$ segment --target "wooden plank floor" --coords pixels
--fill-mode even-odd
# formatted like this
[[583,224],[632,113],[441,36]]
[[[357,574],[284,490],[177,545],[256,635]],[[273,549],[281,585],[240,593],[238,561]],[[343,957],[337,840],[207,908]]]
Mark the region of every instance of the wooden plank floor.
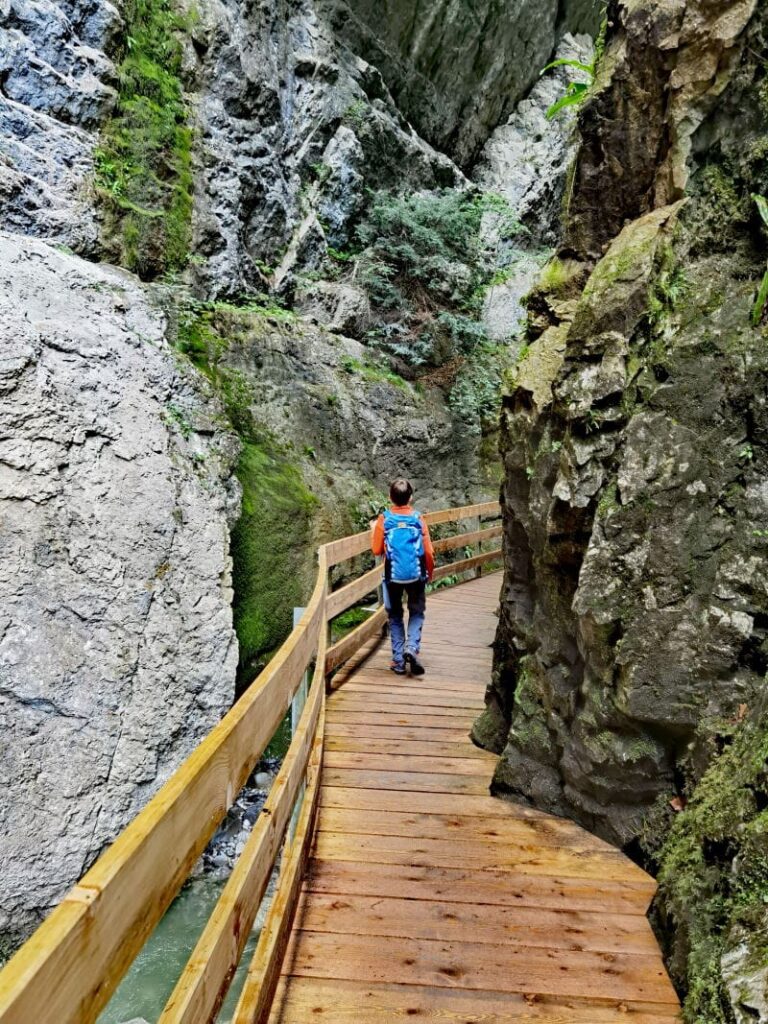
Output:
[[397,677],[388,671],[389,649],[382,645],[346,672],[341,687],[329,698],[319,817],[313,852],[270,1024],[389,1024],[417,1020],[434,1024],[505,1024],[526,1021],[542,1024],[673,1024],[679,1007],[645,914],[656,883],[619,852],[570,822],[491,797],[488,788],[496,758],[472,745],[467,733],[482,704],[490,667],[500,577],[488,576],[429,597],[423,656],[428,672],[422,678]]

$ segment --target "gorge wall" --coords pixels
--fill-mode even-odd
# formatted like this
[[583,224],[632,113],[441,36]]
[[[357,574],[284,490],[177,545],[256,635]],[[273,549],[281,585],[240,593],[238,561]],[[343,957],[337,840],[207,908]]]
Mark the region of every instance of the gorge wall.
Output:
[[493,788],[578,820],[661,872],[656,916],[689,1022],[768,1020],[768,917],[764,903],[768,884],[768,708],[765,695],[767,614],[765,533],[768,405],[765,319],[756,296],[766,261],[766,239],[755,197],[768,191],[765,3],[610,2],[606,50],[579,118],[579,147],[569,187],[563,242],[528,299],[527,350],[509,377],[502,415],[506,568],[488,709],[473,729],[477,741],[501,753]]
[[[4,556],[0,629],[3,794],[0,954],[24,937],[229,706],[237,686],[248,682],[288,632],[293,607],[305,600],[316,541],[363,526],[381,503],[387,479],[407,471],[427,506],[451,505],[493,496],[497,492],[496,417],[500,373],[515,357],[521,298],[553,245],[571,146],[568,116],[544,134],[544,111],[564,86],[565,72],[530,88],[553,51],[584,56],[596,26],[593,4],[486,4],[473,13],[452,1],[413,13],[411,5],[389,3],[386,33],[379,13],[366,3],[131,0],[0,0],[0,362],[3,384],[0,443],[0,535]],[[390,243],[400,224],[420,242],[416,270],[404,268]],[[475,176],[474,166],[490,133],[509,116]],[[394,278],[397,296],[382,290]]]

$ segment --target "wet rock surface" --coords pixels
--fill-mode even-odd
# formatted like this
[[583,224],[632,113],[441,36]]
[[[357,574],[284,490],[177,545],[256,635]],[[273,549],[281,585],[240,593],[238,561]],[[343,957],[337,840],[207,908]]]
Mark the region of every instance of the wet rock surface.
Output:
[[217,424],[220,412],[190,368],[179,363],[165,341],[165,319],[130,275],[85,263],[33,240],[0,234],[0,379],[3,395],[0,435],[1,611],[0,623],[0,714],[4,739],[0,758],[7,791],[0,810],[4,869],[0,887],[0,931],[19,935],[39,920],[230,706],[238,649],[232,626],[229,527],[239,509],[239,491],[230,478],[238,442]]

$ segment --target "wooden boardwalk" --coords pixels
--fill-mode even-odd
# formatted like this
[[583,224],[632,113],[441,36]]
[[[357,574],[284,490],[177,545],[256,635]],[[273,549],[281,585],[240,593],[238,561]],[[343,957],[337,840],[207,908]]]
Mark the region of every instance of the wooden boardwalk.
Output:
[[505,1024],[522,1020],[544,1024],[673,1024],[679,1007],[645,914],[655,889],[654,881],[619,852],[568,821],[488,796],[495,758],[471,745],[467,731],[482,705],[490,668],[499,576],[488,576],[430,597],[423,653],[429,672],[421,679],[399,678],[388,671],[389,653],[383,645],[345,671],[343,684],[328,700],[318,822],[311,858],[270,1022],[274,1024],[391,1024],[416,1020],[433,1024]]

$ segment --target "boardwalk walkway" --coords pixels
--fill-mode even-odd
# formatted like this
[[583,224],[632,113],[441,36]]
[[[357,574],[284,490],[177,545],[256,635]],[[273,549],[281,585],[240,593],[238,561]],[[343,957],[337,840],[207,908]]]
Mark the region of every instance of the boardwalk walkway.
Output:
[[312,854],[270,1024],[393,1024],[416,1020],[433,1024],[499,1024],[523,1020],[543,1024],[672,1024],[679,1007],[645,914],[656,883],[623,855],[570,822],[490,797],[487,790],[495,759],[472,745],[467,732],[482,703],[490,666],[499,576],[489,576],[430,597],[424,654],[430,672],[421,679],[401,679],[388,672],[388,653],[382,645],[353,667],[328,701],[318,823]]

